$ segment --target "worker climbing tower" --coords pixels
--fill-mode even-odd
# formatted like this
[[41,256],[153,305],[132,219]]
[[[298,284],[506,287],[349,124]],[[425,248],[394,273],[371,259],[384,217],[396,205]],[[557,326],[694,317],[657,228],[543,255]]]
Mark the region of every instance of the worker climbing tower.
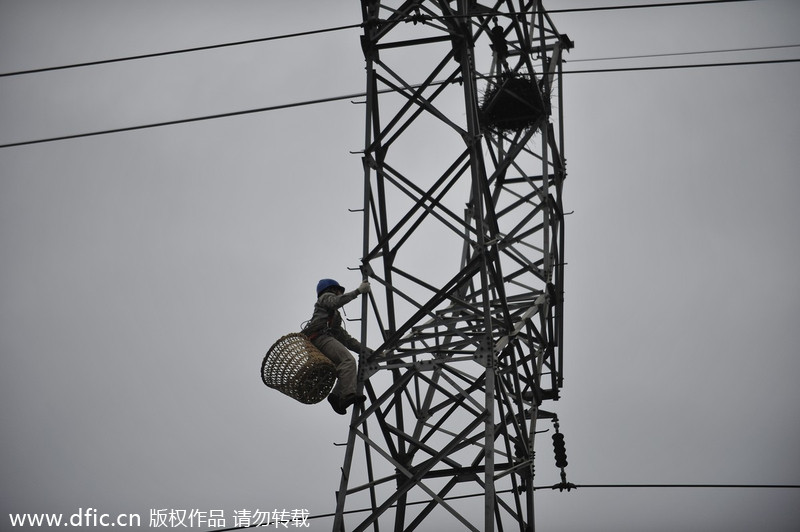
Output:
[[371,281],[372,291],[362,302],[361,341],[376,351],[360,359],[359,385],[368,400],[353,409],[337,501],[334,531],[432,529],[419,526],[428,518],[443,530],[534,530],[534,436],[545,431],[552,434],[561,486],[566,487],[563,437],[548,403],[558,399],[563,380],[564,213],[561,199],[565,173],[561,86],[562,53],[573,45],[565,35],[558,33],[540,0],[362,0],[363,32],[361,43],[366,61],[366,121],[364,150],[363,273]]

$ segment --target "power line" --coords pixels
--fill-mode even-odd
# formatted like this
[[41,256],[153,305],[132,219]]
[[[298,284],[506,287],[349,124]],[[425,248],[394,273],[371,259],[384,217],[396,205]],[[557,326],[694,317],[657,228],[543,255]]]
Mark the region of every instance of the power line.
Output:
[[[602,488],[636,489],[643,488],[661,488],[665,489],[672,488],[694,488],[717,489],[800,489],[800,485],[790,484],[719,484],[692,483],[688,484],[580,484],[570,485],[571,489]],[[564,489],[563,485],[556,484],[551,486],[540,486],[533,489]]]
[[[155,128],[245,115],[319,104],[365,97],[366,93],[356,93],[295,102],[245,110],[175,120],[141,125],[75,134],[4,144],[0,145],[0,149],[96,136]],[[612,68],[602,69],[572,70],[563,71],[563,74],[585,74],[629,72],[656,70],[665,70],[730,66],[741,66],[800,62],[800,58],[793,59],[770,60],[678,65]],[[383,89],[380,93],[394,92],[394,89]],[[435,82],[430,85],[441,84],[445,82]],[[418,85],[411,88],[419,88]]]
[[792,59],[764,60],[744,61],[717,63],[687,64],[679,65],[670,65],[612,68],[576,70],[563,71],[563,74],[589,74],[619,72],[627,72],[682,69],[703,68],[730,66],[739,66],[786,63],[800,62],[800,58],[794,58]]
[[[54,66],[0,73],[0,77],[9,77],[71,69],[167,56],[237,46],[252,44],[346,30],[362,27],[363,23],[352,24],[285,34],[246,40],[187,48],[108,59]],[[654,4],[643,4],[589,7],[548,10],[548,13],[570,13],[630,9],[689,6],[708,4],[716,4],[755,1],[753,0],[704,0],[706,1],[666,2]],[[438,20],[453,17],[423,15],[417,20]],[[515,16],[514,12],[503,16]],[[482,16],[481,13],[474,16]]]
[[[700,483],[698,484],[589,484],[569,485],[569,489],[596,488],[616,488],[623,489],[658,488],[662,489],[677,488],[726,489],[800,489],[800,485],[756,484],[708,484]],[[209,532],[229,532],[264,526],[264,522],[242,526],[237,526],[221,529],[215,529]],[[484,497],[485,492],[471,494],[443,497],[443,501],[449,501],[469,498]],[[540,486],[534,487],[535,490],[552,489],[565,489],[563,483],[550,486]],[[373,508],[362,508],[343,512],[345,514],[352,514],[373,511]],[[317,519],[333,517],[334,513],[307,516],[306,519]],[[408,502],[406,506],[426,504],[431,504],[432,500]],[[497,491],[497,494],[510,493],[512,489]],[[397,505],[390,505],[391,509]]]
[[732,3],[755,1],[753,0],[700,0],[696,1],[676,2],[667,2],[648,4],[620,5],[616,6],[604,6],[577,8],[549,9],[546,11],[549,13],[569,13],[578,12],[601,11],[648,8],[675,7],[705,5]]
[[365,96],[365,92],[356,94],[343,95],[276,105],[265,107],[189,118],[120,128],[41,139],[0,145],[0,148],[4,148],[58,141],[82,138],[117,133],[127,132],[188,123],[232,117],[304,106],[356,98]]
[[707,54],[724,53],[754,51],[769,50],[800,47],[800,44],[793,44],[789,45],[779,45],[755,47],[694,51],[636,55],[575,59],[564,60],[568,63],[602,61],[623,60],[649,58],[671,57],[678,56]]
[[[756,1],[754,0],[700,0],[696,1],[676,2],[667,2],[644,4],[601,6],[574,8],[547,9],[547,14],[579,13],[586,12],[638,9],[647,8],[678,7],[721,4]],[[457,14],[451,15],[423,15],[413,15],[409,20],[415,22],[422,22],[434,20],[465,19],[464,15]],[[519,12],[493,13],[488,13],[479,11],[468,15],[470,17],[486,17],[487,15],[510,18],[528,14]]]
[[[444,497],[441,500],[449,501],[486,496],[484,493],[469,494]],[[262,526],[262,523],[244,526],[227,528],[223,529],[216,529],[210,532],[228,532],[232,531],[258,527]],[[362,509],[348,510],[343,512],[344,515],[348,515],[358,513],[370,512],[374,510],[373,508],[360,508]],[[307,516],[306,519],[320,519],[334,517],[335,513],[322,514]],[[407,502],[405,506],[412,506],[426,504],[430,504],[433,500],[422,500],[420,501]],[[514,489],[508,489],[495,492],[498,494],[509,493]],[[392,504],[389,508],[395,508],[398,504]]]
[[145,54],[102,60],[26,70],[4,73],[0,73],[0,77],[6,77],[68,69],[122,62],[180,54],[214,49],[258,43],[338,31],[360,27],[360,23],[299,32],[233,42],[201,46],[161,52]]
[[[697,0],[699,1],[675,2],[667,2],[647,4],[620,5],[554,9],[548,9],[546,13],[553,14],[574,13],[634,9],[649,8],[678,7],[719,4],[756,1],[754,0]],[[409,21],[416,23],[436,20],[437,21],[457,19],[465,19],[464,15],[457,14],[451,15],[428,15],[416,14],[409,18]],[[490,13],[478,11],[467,16],[470,17],[480,17],[493,16],[509,18],[521,16],[528,14],[520,12]]]

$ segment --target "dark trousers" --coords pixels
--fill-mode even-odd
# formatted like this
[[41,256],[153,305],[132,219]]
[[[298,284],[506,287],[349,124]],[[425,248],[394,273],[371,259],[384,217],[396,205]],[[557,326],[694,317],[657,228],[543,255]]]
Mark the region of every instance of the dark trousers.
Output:
[[356,392],[357,365],[354,357],[348,349],[341,343],[330,335],[324,334],[320,334],[313,342],[316,347],[329,359],[335,364],[338,379],[330,394],[345,397]]

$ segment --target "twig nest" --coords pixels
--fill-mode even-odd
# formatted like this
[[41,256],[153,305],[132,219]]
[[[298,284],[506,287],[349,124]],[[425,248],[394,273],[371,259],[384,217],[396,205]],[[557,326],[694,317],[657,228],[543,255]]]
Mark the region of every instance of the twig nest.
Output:
[[528,77],[515,74],[506,74],[501,76],[497,83],[489,87],[486,92],[480,110],[480,118],[482,127],[486,129],[494,129],[504,131],[517,131],[533,127],[538,128],[545,115],[543,100],[539,89],[535,80]]

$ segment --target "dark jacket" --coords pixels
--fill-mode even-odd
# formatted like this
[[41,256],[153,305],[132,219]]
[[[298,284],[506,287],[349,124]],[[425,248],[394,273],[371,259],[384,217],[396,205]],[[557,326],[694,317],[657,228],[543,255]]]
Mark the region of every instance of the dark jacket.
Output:
[[342,325],[343,321],[338,309],[356,298],[360,294],[356,290],[340,295],[329,292],[325,292],[320,296],[315,304],[312,317],[301,332],[314,341],[321,335],[328,334],[337,340],[350,350],[358,353],[363,350],[360,342],[349,335]]

